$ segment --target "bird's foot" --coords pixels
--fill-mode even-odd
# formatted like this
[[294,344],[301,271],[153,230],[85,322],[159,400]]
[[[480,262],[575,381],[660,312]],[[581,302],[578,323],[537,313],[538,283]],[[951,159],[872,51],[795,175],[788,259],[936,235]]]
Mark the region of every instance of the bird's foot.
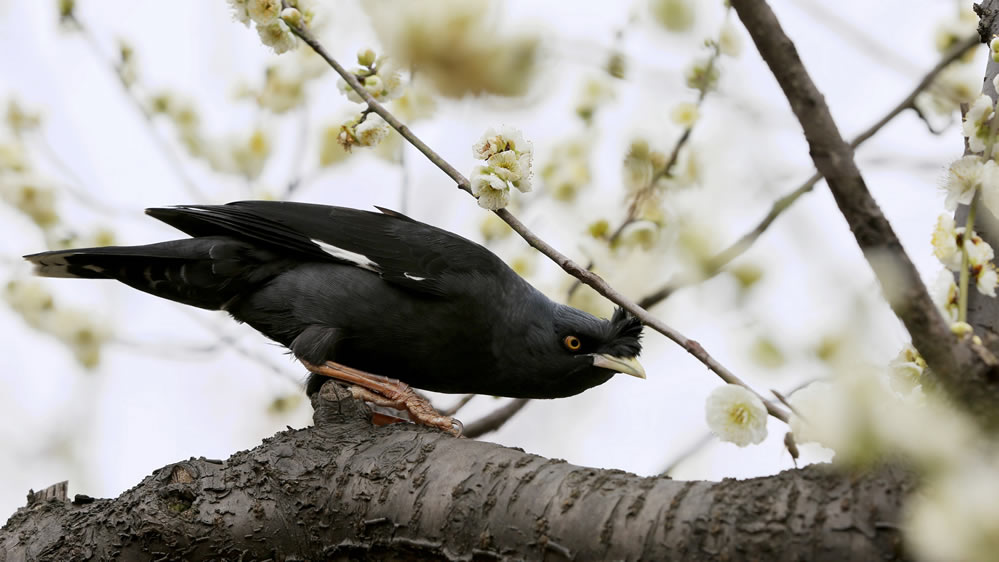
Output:
[[354,385],[349,388],[355,399],[360,399],[377,405],[406,411],[412,420],[420,424],[439,428],[456,436],[460,436],[463,426],[459,420],[442,415],[433,408],[431,404],[408,388],[402,390],[398,396],[390,398],[360,386]]
[[439,414],[426,399],[420,396],[408,385],[398,380],[368,373],[330,361],[322,365],[313,365],[303,360],[303,364],[310,372],[326,376],[352,384],[350,390],[354,397],[381,406],[406,411],[415,423],[435,427],[459,437],[464,427],[459,420]]

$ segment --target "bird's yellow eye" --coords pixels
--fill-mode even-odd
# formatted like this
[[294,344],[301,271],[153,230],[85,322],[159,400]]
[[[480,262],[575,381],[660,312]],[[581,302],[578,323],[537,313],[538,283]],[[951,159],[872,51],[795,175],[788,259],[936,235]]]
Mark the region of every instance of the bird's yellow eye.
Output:
[[578,337],[571,335],[564,337],[563,344],[570,350],[574,351],[579,350],[581,346],[581,342]]

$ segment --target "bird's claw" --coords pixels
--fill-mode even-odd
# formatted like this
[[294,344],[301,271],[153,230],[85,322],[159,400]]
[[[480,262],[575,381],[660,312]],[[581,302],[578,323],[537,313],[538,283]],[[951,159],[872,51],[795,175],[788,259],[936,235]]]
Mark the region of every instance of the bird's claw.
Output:
[[377,405],[407,412],[412,421],[420,425],[434,427],[453,435],[459,437],[463,430],[463,424],[455,418],[444,416],[437,412],[427,400],[417,394],[409,386],[391,388],[390,397],[358,384],[352,384],[349,388],[353,398]]

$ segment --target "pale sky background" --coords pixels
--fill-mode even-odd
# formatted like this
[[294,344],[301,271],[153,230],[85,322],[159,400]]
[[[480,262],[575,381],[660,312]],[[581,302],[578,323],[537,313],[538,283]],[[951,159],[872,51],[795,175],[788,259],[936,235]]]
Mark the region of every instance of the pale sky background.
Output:
[[[304,399],[290,413],[272,414],[267,407],[279,396],[297,396],[305,372],[265,338],[217,313],[183,307],[111,282],[44,280],[60,302],[87,310],[110,325],[120,343],[108,344],[98,369],[84,372],[61,343],[28,327],[17,314],[0,304],[0,339],[5,342],[0,380],[0,520],[24,503],[25,492],[68,479],[71,494],[113,497],[163,465],[191,457],[227,458],[284,428],[311,424],[311,409]],[[630,60],[628,80],[615,86],[618,98],[599,116],[594,185],[576,208],[557,207],[541,195],[525,198],[520,215],[538,234],[575,259],[585,262],[582,228],[597,217],[618,221],[623,215],[620,161],[629,140],[641,134],[668,153],[680,131],[668,118],[674,104],[696,98],[683,84],[682,71],[721,22],[721,2],[700,2],[696,29],[670,36],[647,20],[643,2],[507,2],[497,16],[509,27],[540,31],[549,43],[542,76],[527,100],[468,99],[442,102],[435,117],[413,127],[426,142],[466,173],[474,166],[470,148],[488,126],[512,125],[534,141],[536,170],[554,143],[580,129],[571,109],[585,76],[599,76],[616,30],[635,12],[644,20],[629,26],[620,47]],[[167,125],[158,128],[209,198],[194,202],[103,59],[98,59],[78,35],[58,29],[54,2],[0,1],[0,101],[12,96],[45,116],[44,136],[79,177],[85,189],[115,213],[96,213],[66,195],[59,200],[62,217],[77,228],[111,227],[122,244],[148,243],[180,236],[141,213],[148,206],[244,199],[287,183],[298,146],[298,116],[262,118],[275,137],[275,155],[252,191],[242,180],[213,173],[182,153]],[[880,300],[877,285],[823,183],[793,206],[738,263],[760,264],[767,272],[760,284],[742,298],[727,274],[677,294],[653,311],[759,390],[786,389],[826,373],[808,354],[824,336],[852,331],[862,343],[855,353],[884,363],[894,356],[908,336]],[[661,335],[646,329],[643,359],[649,380],[620,377],[574,398],[533,403],[503,428],[485,439],[578,464],[654,474],[707,432],[703,400],[721,381]],[[739,59],[723,59],[719,91],[709,96],[691,142],[702,162],[703,186],[681,196],[723,248],[759,221],[777,197],[794,189],[813,172],[799,127],[745,32],[740,29],[744,49]],[[934,25],[957,10],[955,2],[940,0],[841,1],[797,0],[772,3],[847,138],[871,124],[902,98],[939,57],[932,46]],[[224,0],[178,0],[169,3],[116,0],[79,0],[79,18],[92,29],[105,53],[114,53],[116,36],[134,44],[144,91],[168,88],[194,99],[211,134],[245,131],[259,118],[251,103],[231,99],[236,83],[260,83],[264,65],[275,58],[252,31],[232,22]],[[963,149],[958,127],[933,137],[913,112],[906,112],[857,152],[867,183],[927,281],[939,271],[928,245],[933,224],[943,207],[939,185],[943,170]],[[485,212],[412,149],[405,154],[411,190],[402,205],[399,169],[364,153],[300,190],[295,199],[365,208],[404,206],[412,217],[476,238]],[[793,466],[781,443],[786,427],[771,418],[769,439],[755,448],[713,443],[672,473],[679,478],[747,477],[774,473]],[[40,232],[19,213],[0,203],[0,279],[22,278],[28,271],[18,256],[46,249]],[[323,41],[331,53],[347,64],[360,47],[377,46],[366,17],[355,2],[337,2]],[[316,131],[352,108],[327,77],[310,91],[310,139],[303,165],[316,168]],[[607,273],[610,280],[637,299],[658,286],[674,268],[667,252]],[[763,335],[777,343],[788,360],[777,368],[753,362],[747,350]],[[567,278],[538,256],[536,284],[554,297],[564,291]],[[467,423],[501,404],[494,398],[478,397],[458,416]],[[526,244],[510,238],[494,248],[505,259],[524,255]],[[53,179],[73,181],[51,166],[39,166]],[[805,450],[808,460],[829,458],[822,451]],[[435,402],[444,407],[456,398],[444,396]]]

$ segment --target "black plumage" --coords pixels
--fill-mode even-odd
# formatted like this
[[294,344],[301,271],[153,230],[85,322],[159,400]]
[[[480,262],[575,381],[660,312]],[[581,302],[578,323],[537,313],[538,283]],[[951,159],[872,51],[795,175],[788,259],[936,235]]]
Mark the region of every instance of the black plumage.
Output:
[[[25,256],[43,276],[115,279],[151,294],[204,309],[221,309],[288,348],[299,358],[316,366],[329,360],[372,373],[396,378],[417,388],[448,393],[476,393],[525,398],[553,398],[573,395],[608,380],[616,371],[645,377],[638,362],[642,324],[620,308],[609,321],[549,300],[485,248],[459,236],[388,210],[378,213],[345,208],[289,202],[244,201],[214,206],[186,206],[147,209],[148,214],[187,233],[191,238],[141,246],[74,249]],[[322,381],[312,380],[309,389],[314,392]]]

